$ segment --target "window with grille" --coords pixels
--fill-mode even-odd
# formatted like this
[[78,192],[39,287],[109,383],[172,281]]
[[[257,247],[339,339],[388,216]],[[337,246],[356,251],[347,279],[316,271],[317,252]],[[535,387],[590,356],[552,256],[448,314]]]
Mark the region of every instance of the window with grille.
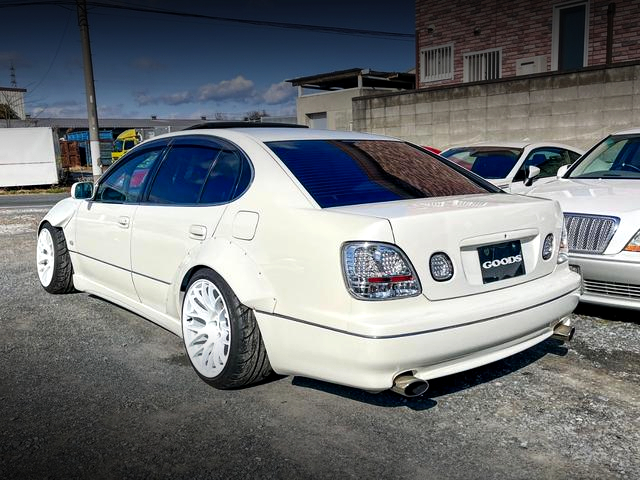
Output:
[[491,80],[501,78],[502,62],[502,50],[501,48],[469,53],[463,55],[463,82],[473,82],[487,80]]
[[438,46],[421,50],[421,63],[422,81],[427,82],[450,79],[453,79],[454,75],[453,48],[453,44]]

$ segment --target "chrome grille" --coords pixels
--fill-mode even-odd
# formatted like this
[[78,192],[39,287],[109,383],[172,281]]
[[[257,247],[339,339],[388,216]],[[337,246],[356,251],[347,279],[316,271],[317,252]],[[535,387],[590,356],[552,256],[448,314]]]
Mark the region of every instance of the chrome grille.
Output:
[[606,216],[587,215],[571,213],[565,213],[565,224],[567,229],[569,244],[569,251],[577,253],[593,253],[600,254],[604,252],[615,232],[619,223],[619,218]]
[[626,284],[621,283],[590,280],[584,279],[584,292],[596,295],[614,296],[617,297],[640,300],[640,285]]

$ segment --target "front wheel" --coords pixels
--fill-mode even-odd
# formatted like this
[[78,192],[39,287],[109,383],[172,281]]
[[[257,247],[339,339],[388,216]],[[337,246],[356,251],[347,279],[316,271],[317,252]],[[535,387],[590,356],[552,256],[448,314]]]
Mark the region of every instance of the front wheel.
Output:
[[201,270],[194,275],[187,288],[182,309],[182,331],[185,348],[191,364],[200,377],[209,384],[220,389],[238,388],[262,380],[271,373],[271,368],[256,320],[252,310],[242,305],[226,282],[216,273],[210,270]]
[[39,232],[37,242],[36,263],[38,276],[41,284],[46,291],[54,294],[69,293],[74,291],[73,280],[73,269],[64,234],[62,230],[54,227],[46,222]]

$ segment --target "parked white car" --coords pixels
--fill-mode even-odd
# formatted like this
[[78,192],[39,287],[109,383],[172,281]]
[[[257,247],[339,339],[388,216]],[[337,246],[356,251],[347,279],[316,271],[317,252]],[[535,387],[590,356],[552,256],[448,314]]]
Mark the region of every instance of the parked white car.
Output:
[[201,128],[164,135],[140,144],[102,175],[97,184],[75,183],[71,197],[55,205],[38,227],[37,268],[41,284],[52,294],[75,289],[100,296],[140,314],[183,338],[190,361],[200,377],[217,388],[235,388],[260,380],[271,372],[300,375],[374,391],[392,389],[408,396],[424,393],[429,379],[462,371],[509,356],[551,337],[568,340],[574,332],[567,318],[579,300],[580,277],[567,267],[562,213],[556,202],[505,194],[484,180],[413,145],[390,138],[350,132],[315,131],[302,128]]
[[585,302],[613,306],[640,309],[640,128],[617,133],[607,137],[597,144],[584,156],[570,168],[564,166],[558,173],[559,179],[531,190],[528,194],[557,200],[563,208],[568,232],[570,262],[573,268],[580,271],[584,279],[584,293],[580,300]]
[[505,191],[516,194],[525,194],[531,187],[533,182],[542,184],[555,179],[557,170],[562,166],[571,164],[585,152],[575,147],[556,143],[501,142],[488,142],[466,146],[450,147],[440,154],[473,172],[481,176]]

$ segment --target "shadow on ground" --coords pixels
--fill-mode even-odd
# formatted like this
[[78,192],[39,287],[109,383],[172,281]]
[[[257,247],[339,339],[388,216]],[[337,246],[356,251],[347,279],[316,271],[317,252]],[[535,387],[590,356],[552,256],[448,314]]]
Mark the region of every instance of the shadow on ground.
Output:
[[637,310],[603,306],[593,304],[579,303],[574,313],[583,316],[600,318],[606,320],[627,322],[639,324],[640,322],[640,315]]

